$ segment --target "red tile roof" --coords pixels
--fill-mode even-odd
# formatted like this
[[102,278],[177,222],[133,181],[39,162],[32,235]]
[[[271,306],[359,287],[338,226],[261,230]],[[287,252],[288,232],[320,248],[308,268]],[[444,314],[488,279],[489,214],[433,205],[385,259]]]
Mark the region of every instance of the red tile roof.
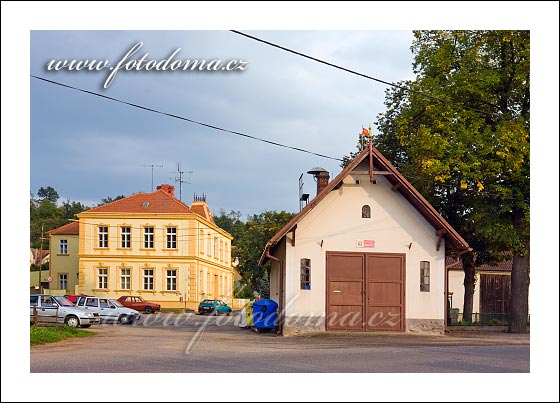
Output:
[[[509,260],[504,260],[494,265],[487,264],[483,264],[477,267],[476,266],[476,271],[489,271],[508,272],[512,272],[513,259],[507,259]],[[463,270],[462,262],[457,265],[449,270]],[[447,257],[446,260],[446,264],[454,263],[455,259]]]
[[79,223],[77,222],[72,222],[70,223],[50,231],[48,233],[52,235],[79,235]]
[[212,213],[210,211],[206,203],[198,201],[194,201],[190,207],[191,211],[201,216],[212,223],[215,223],[213,219]]
[[83,213],[140,213],[144,214],[157,213],[166,213],[170,214],[185,213],[192,213],[191,209],[186,205],[162,189],[150,193],[138,193],[122,199],[117,200],[107,204],[93,208]]

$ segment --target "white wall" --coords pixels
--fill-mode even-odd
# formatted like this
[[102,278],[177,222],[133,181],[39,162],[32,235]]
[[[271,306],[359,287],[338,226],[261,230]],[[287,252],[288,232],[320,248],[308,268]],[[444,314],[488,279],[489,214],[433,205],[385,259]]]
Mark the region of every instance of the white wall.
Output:
[[[448,291],[453,292],[452,301],[452,308],[458,308],[463,313],[464,299],[464,270],[449,270],[448,285]],[[479,275],[477,272],[476,277],[476,282],[475,289],[473,297],[473,312],[480,312],[479,305],[480,298],[479,287]]]
[[[444,319],[444,276],[445,242],[441,243],[440,250],[436,251],[437,236],[433,227],[397,192],[391,190],[392,185],[381,175],[374,176],[377,182],[374,186],[369,183],[369,175],[350,175],[345,178],[342,186],[328,195],[298,223],[296,231],[296,247],[291,246],[292,233],[287,233],[285,258],[286,272],[286,295],[287,315],[311,315],[324,316],[326,308],[326,251],[368,252],[375,253],[400,253],[406,255],[406,319]],[[302,258],[311,258],[311,290],[300,290],[300,262]],[[429,292],[420,292],[420,262],[424,260],[430,262],[431,283]],[[375,241],[375,248],[357,248],[356,241],[366,239]],[[371,218],[365,219],[361,217],[362,207],[365,203],[371,206]],[[356,179],[360,179],[361,183],[356,185]]]

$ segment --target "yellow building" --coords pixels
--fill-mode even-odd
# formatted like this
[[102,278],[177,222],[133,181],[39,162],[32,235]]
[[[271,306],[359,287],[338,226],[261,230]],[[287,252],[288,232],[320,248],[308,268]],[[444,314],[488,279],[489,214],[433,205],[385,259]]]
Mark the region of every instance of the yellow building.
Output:
[[[56,229],[49,231],[50,241],[50,275],[51,279],[48,292],[59,295],[72,294],[76,292],[78,284],[78,272],[79,262],[78,258],[79,244],[79,225],[76,221]],[[46,281],[45,276],[41,281]]]
[[[68,266],[59,265],[63,256],[56,256],[58,260],[52,262],[53,283],[63,273],[68,273],[67,287],[76,293],[117,298],[123,295],[139,295],[147,300],[158,303],[164,308],[185,308],[196,309],[200,301],[205,298],[220,299],[231,304],[233,292],[233,271],[231,259],[231,235],[216,225],[204,198],[197,198],[190,207],[174,198],[174,186],[162,185],[154,193],[140,193],[88,210],[78,214],[79,221],[77,258],[78,263],[73,273],[78,281],[77,290],[70,288],[72,273]],[[51,231],[51,248],[56,247],[58,239],[61,228]]]

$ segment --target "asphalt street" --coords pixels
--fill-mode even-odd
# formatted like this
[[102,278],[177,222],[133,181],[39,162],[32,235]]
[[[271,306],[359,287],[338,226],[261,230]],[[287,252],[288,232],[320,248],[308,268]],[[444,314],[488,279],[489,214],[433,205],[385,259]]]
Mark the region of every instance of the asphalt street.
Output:
[[95,326],[90,329],[96,333],[95,337],[64,340],[56,343],[31,347],[30,368],[31,373],[52,372],[81,373],[95,372],[184,373],[246,372],[307,373],[496,373],[530,372],[529,335],[490,334],[448,335],[430,335],[374,333],[370,334],[323,333],[304,336],[283,337],[272,334],[258,334],[251,330],[238,327],[238,316],[200,316],[192,314],[145,314],[140,321],[132,325],[111,324]]

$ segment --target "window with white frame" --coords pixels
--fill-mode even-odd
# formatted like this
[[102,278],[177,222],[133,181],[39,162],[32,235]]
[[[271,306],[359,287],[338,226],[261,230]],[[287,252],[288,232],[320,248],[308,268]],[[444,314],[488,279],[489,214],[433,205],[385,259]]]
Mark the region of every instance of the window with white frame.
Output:
[[175,227],[170,227],[166,228],[166,248],[169,249],[176,249],[177,247],[177,228]]
[[129,226],[121,226],[121,248],[131,248],[131,227]]
[[130,290],[131,286],[131,269],[129,268],[122,268],[120,271],[120,289],[125,290]]
[[59,242],[59,253],[64,255],[68,254],[68,240],[64,239],[61,239]]
[[101,248],[108,248],[108,226],[99,226],[98,229],[98,247]]
[[430,290],[430,262],[426,261],[421,261],[420,264],[420,291],[425,292],[429,292]]
[[152,269],[144,269],[143,272],[143,289],[146,290],[153,290],[154,288],[154,270]]
[[98,288],[101,289],[107,289],[108,287],[108,268],[98,268]]
[[153,249],[154,247],[154,227],[144,227],[144,248],[147,249]]
[[218,257],[218,244],[217,237],[214,237],[213,241],[214,243],[214,258],[217,259],[218,259],[219,255]]
[[67,289],[68,281],[68,274],[64,273],[60,273],[62,274],[59,274],[59,289],[61,290],[65,290]]
[[177,270],[175,269],[167,269],[166,272],[166,290],[169,291],[176,291],[177,289]]
[[199,253],[204,253],[204,234],[203,230],[199,230]]
[[206,252],[210,257],[212,250],[212,244],[211,246],[212,240],[211,235],[209,232],[207,235],[207,242]]
[[219,243],[219,253],[220,257],[219,257],[221,261],[225,260],[223,259],[224,253],[223,246],[224,248],[223,241],[224,240],[220,240]]

